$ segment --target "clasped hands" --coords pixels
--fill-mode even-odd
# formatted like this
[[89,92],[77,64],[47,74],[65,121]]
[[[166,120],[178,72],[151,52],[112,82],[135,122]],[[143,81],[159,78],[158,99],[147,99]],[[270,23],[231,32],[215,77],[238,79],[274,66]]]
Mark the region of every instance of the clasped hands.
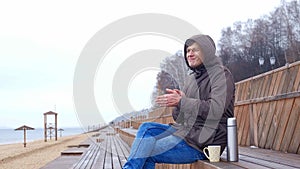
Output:
[[178,105],[180,101],[180,100],[185,94],[181,91],[177,89],[166,89],[167,94],[161,95],[157,97],[155,101],[159,106],[164,107],[174,107]]

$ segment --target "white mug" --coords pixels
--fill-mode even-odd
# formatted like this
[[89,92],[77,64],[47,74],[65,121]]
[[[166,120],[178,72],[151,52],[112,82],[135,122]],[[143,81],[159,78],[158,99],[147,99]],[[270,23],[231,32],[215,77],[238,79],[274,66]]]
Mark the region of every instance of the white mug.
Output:
[[[211,145],[209,146],[204,148],[203,151],[203,152],[207,158],[208,158],[210,162],[219,162],[220,160],[220,154],[221,146],[219,145]],[[208,151],[208,154],[205,152]]]

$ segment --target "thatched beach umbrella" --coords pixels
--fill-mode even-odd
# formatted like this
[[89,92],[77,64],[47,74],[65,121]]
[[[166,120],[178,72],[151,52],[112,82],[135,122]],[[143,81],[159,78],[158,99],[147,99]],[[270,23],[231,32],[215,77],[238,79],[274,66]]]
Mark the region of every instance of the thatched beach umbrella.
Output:
[[65,130],[61,128],[57,130],[60,132],[60,137],[62,137],[62,132]]
[[34,130],[34,128],[24,125],[20,127],[15,129],[15,131],[18,130],[23,130],[24,132],[24,147],[26,147],[26,130]]

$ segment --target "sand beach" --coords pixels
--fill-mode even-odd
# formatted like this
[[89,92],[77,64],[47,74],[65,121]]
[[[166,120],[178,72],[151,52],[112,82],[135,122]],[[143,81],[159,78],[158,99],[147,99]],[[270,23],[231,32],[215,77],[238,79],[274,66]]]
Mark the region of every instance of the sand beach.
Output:
[[71,136],[59,137],[57,141],[53,139],[46,142],[43,140],[33,141],[27,143],[26,147],[24,147],[23,143],[11,144],[0,145],[0,163],[1,169],[38,169],[44,166],[48,163],[54,160],[60,156],[61,151],[68,149],[68,146],[73,145],[77,145],[86,140],[89,136],[94,133],[89,133],[87,134],[83,134],[75,135]]

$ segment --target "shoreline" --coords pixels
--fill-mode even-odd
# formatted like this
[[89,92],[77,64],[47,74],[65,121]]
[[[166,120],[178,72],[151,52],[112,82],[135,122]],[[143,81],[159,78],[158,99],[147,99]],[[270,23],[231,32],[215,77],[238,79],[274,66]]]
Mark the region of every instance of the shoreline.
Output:
[[68,149],[68,146],[73,145],[77,145],[89,138],[94,133],[84,133],[68,136],[59,137],[56,142],[54,139],[44,142],[44,140],[38,140],[29,142],[28,141],[25,148],[23,143],[1,144],[0,147],[1,154],[0,155],[0,163],[1,169],[16,169],[23,168],[38,169],[44,166],[48,163],[54,160],[60,156],[61,151]]
[[[7,146],[11,145],[20,144],[24,145],[24,140],[20,141],[12,142],[3,142],[1,143],[0,141],[0,147],[3,146]],[[26,139],[26,145],[30,144],[31,143],[43,141],[44,143],[44,137],[43,139],[39,138],[37,139]],[[70,135],[60,137],[59,135],[57,139],[57,140],[62,139],[66,137],[74,137],[80,135],[85,134],[87,133],[80,133],[76,134]],[[48,137],[48,141],[52,142],[50,141],[55,141],[55,138],[54,137],[50,140],[49,139]]]
[[[0,139],[0,145],[16,144],[25,142],[24,141],[24,136],[23,131],[15,131],[14,129],[8,128],[0,128],[0,132],[2,137]],[[44,129],[42,128],[37,128],[34,130],[30,130],[26,131],[26,141],[27,143],[45,139],[44,138]],[[57,135],[59,139],[60,138],[62,137],[76,135],[85,133],[84,129],[83,129],[79,127],[71,127],[67,128],[64,128],[64,131],[60,132],[59,130]],[[52,139],[55,139],[53,133]],[[49,135],[48,138],[49,140]]]

